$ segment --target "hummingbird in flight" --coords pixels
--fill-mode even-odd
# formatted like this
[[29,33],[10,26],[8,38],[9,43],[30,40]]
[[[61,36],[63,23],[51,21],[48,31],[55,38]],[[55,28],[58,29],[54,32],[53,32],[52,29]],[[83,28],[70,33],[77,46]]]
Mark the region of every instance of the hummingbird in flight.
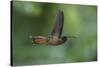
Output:
[[68,38],[72,37],[71,36],[67,37],[69,36],[62,36],[61,37],[64,23],[64,15],[63,11],[59,10],[56,17],[56,22],[53,29],[51,33],[51,36],[47,37],[43,36],[30,36],[31,40],[32,38],[32,42],[33,44],[37,44],[44,45],[42,44],[55,45],[60,45],[66,42]]

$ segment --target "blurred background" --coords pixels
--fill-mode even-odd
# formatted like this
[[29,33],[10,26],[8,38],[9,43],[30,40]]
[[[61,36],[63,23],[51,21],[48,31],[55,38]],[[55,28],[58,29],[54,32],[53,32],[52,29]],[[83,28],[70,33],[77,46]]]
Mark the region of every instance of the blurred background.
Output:
[[[32,65],[49,64],[64,63],[83,62],[96,61],[97,59],[97,8],[96,6],[88,5],[80,5],[70,4],[52,3],[34,2],[17,1],[13,1],[12,3],[11,1],[12,15],[12,48],[13,55],[12,57],[13,65]],[[47,45],[32,45],[32,40],[28,37],[31,35],[36,36],[40,35],[45,36],[49,36],[49,35],[53,28],[56,20],[56,15],[58,11],[58,10],[62,10],[64,13],[64,23],[63,32],[62,36],[77,36],[77,38],[69,38],[69,40],[65,43],[61,45],[57,46]]]

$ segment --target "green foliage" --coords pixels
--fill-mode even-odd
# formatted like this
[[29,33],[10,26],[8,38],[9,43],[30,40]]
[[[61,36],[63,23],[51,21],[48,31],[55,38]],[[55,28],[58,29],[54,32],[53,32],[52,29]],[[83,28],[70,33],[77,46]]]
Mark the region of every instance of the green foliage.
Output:
[[[49,64],[54,63],[79,62],[92,61],[96,61],[97,59],[97,53],[96,55],[97,49],[97,27],[97,10],[96,6],[86,5],[63,4],[49,3],[44,3],[30,2],[18,1],[14,1],[12,4],[12,23],[13,31],[12,29],[13,38],[12,42],[13,50],[13,61],[14,65],[20,65],[39,64]],[[63,10],[64,14],[64,25],[63,34],[61,35],[70,36],[77,36],[77,38],[72,39],[68,38],[70,39],[65,43],[61,45],[57,46],[43,45],[37,45],[33,46],[29,37],[31,35],[35,36],[39,35],[48,36],[48,35],[52,30],[53,27],[55,23],[57,11],[60,10],[58,9]]]

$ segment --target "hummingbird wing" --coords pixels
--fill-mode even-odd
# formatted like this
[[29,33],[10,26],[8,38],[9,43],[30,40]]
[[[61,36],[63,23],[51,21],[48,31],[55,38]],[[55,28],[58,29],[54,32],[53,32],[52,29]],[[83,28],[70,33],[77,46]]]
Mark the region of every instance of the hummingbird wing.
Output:
[[53,30],[51,33],[52,36],[56,36],[56,37],[60,38],[62,33],[64,21],[64,16],[63,11],[59,10],[57,14],[56,22]]

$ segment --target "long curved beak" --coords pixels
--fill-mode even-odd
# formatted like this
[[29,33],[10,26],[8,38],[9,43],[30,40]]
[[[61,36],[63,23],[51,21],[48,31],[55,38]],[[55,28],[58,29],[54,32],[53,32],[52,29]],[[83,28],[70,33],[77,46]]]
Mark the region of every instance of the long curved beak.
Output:
[[69,38],[77,38],[77,36],[66,36]]

